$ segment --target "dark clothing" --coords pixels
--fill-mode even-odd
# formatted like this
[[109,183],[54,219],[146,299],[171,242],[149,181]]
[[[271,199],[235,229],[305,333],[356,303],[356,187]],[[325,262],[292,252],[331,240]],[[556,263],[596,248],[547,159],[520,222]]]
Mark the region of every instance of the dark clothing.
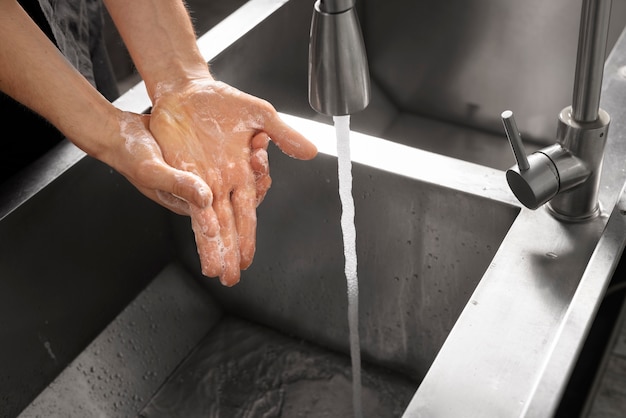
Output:
[[[59,49],[73,66],[79,70],[107,99],[114,100],[118,95],[116,82],[111,67],[104,42],[102,8],[100,0],[18,0],[24,9],[47,36]],[[60,132],[41,117],[4,94],[0,92],[0,118],[3,129],[0,135],[0,183],[5,180],[45,153],[64,138]]]

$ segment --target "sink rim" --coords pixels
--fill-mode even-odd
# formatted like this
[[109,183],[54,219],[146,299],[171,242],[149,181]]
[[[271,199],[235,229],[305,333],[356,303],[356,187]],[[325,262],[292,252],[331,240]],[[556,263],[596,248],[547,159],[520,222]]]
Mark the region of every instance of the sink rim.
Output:
[[[626,67],[626,30],[624,30],[610,54],[605,66],[601,105],[611,116],[612,121],[606,148],[599,197],[602,215],[584,224],[558,222],[543,208],[533,211],[522,209],[465,309],[403,416],[452,416],[460,414],[468,417],[493,415],[542,417],[551,415],[556,411],[578,356],[626,243],[626,191],[626,171],[622,168],[626,157],[626,108],[622,105],[626,92],[626,81],[618,69]],[[577,276],[557,277],[569,293],[560,297],[556,293],[547,305],[551,309],[537,313],[520,301],[533,300],[546,283],[541,264],[546,265],[552,256],[532,257],[551,240],[560,250],[552,254],[579,249],[581,253],[575,262],[579,272]],[[501,308],[519,310],[509,332],[498,335],[498,347],[478,350],[468,355],[466,331],[470,328],[480,329],[500,313]],[[501,298],[509,290],[499,285],[499,278],[513,276],[519,279],[511,282],[516,299]],[[534,334],[535,341],[530,350],[518,354],[518,343]],[[525,369],[533,370],[524,382],[519,379]],[[541,324],[546,333],[536,333],[532,324]],[[446,393],[455,393],[454,398],[441,395],[444,387]],[[515,361],[506,361],[512,352],[516,354]],[[488,325],[497,329],[498,320]],[[476,308],[488,305],[488,312]],[[458,375],[466,379],[460,384]],[[511,303],[503,305],[502,299]],[[455,362],[459,356],[463,361]]]

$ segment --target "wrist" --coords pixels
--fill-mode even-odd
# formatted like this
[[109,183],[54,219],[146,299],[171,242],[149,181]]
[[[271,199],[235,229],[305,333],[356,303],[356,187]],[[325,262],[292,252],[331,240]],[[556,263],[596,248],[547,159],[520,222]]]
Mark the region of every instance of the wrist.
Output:
[[96,107],[92,107],[90,112],[86,112],[82,117],[84,123],[76,124],[72,130],[66,134],[68,139],[92,157],[97,159],[113,167],[112,156],[116,147],[119,147],[122,141],[120,133],[121,122],[124,118],[124,112],[109,103],[103,103]]
[[177,65],[169,66],[167,71],[155,74],[149,79],[145,79],[146,87],[153,106],[162,95],[172,92],[179,91],[187,86],[197,80],[213,80],[207,63],[195,63],[191,65],[187,65],[180,63]]

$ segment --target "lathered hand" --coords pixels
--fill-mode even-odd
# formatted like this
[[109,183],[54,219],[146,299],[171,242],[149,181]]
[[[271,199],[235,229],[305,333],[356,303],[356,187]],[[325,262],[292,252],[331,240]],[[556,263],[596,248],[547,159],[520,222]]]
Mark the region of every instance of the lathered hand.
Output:
[[[211,206],[212,198],[211,190],[203,179],[197,175],[190,172],[174,168],[165,162],[161,149],[149,130],[149,116],[117,111],[118,128],[114,130],[115,134],[108,142],[109,146],[103,147],[101,152],[93,153],[97,158],[105,162],[125,176],[139,191],[156,202],[180,214],[188,214],[187,203],[183,206],[179,202],[188,202],[199,207]],[[162,196],[179,196],[175,199],[163,200]]]
[[267,102],[239,91],[228,85],[206,77],[183,82],[179,85],[157,86],[149,128],[159,144],[166,162],[173,167],[195,174],[207,183],[213,195],[212,204],[205,207],[164,194],[160,197],[168,204],[190,214],[203,274],[210,277],[219,277],[223,285],[233,285],[239,281],[240,271],[251,265],[256,245],[256,209],[271,184],[266,149],[269,137],[286,154],[297,159],[312,159],[317,153],[315,146],[283,122],[273,107]]

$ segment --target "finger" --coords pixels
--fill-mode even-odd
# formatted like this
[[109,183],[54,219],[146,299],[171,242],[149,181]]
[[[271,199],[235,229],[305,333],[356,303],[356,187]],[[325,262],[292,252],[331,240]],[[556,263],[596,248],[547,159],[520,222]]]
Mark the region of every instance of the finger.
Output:
[[240,255],[238,243],[238,235],[232,205],[230,201],[230,193],[222,198],[215,200],[213,205],[220,225],[220,237],[221,243],[220,252],[222,256],[222,271],[220,275],[220,282],[226,286],[232,286],[239,282],[240,276]]
[[216,214],[211,207],[203,209],[195,207],[191,207],[191,216],[192,228],[195,237],[197,250],[199,257],[203,274],[208,277],[216,277],[220,276],[223,270],[223,265],[219,232],[219,225]]
[[245,270],[250,266],[253,260],[255,251],[257,219],[256,212],[257,200],[255,184],[250,183],[236,189],[233,193],[231,198],[235,221],[237,230],[240,256],[240,269]]
[[171,210],[176,213],[186,215],[190,215],[190,208],[189,204],[185,201],[177,197],[172,194],[157,190],[153,192],[158,200],[157,203],[159,203],[163,206]]
[[299,133],[287,125],[277,114],[273,114],[269,119],[265,121],[264,131],[268,134],[271,139],[283,152],[291,157],[303,160],[309,160],[313,158],[317,155],[317,150],[316,146]]
[[219,236],[210,238],[202,235],[195,235],[197,250],[201,266],[202,274],[207,277],[214,278],[221,276],[224,263],[222,257],[220,237]]
[[251,147],[253,150],[256,149],[260,148],[267,149],[270,139],[266,132],[258,132],[252,139],[251,143]]
[[252,169],[255,181],[256,191],[256,205],[258,206],[263,200],[267,192],[271,186],[271,178],[269,174],[269,164],[267,150],[260,148],[256,149],[253,149],[250,159],[250,165]]
[[218,236],[220,232],[220,224],[217,215],[212,207],[203,208],[199,208],[195,206],[189,206],[193,222],[194,221],[199,233],[209,238],[213,238]]
[[207,183],[198,176],[190,172],[176,169],[168,165],[164,162],[152,161],[147,169],[140,170],[141,180],[144,187],[162,191],[173,195],[200,208],[204,208],[211,205],[213,198],[212,192]]
[[271,177],[268,175],[261,178],[255,183],[256,187],[256,206],[258,207],[263,201],[272,183]]
[[254,174],[263,175],[269,175],[269,163],[268,154],[265,149],[260,148],[252,150],[250,157],[250,166]]
[[140,192],[158,204],[180,215],[189,215],[189,207],[188,203],[183,201],[168,193],[142,187],[129,180]]

